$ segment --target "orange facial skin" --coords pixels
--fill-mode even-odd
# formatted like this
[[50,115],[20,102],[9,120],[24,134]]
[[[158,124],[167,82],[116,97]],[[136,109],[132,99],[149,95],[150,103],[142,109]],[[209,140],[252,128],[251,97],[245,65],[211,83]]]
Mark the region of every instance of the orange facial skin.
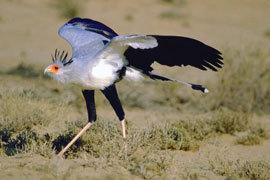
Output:
[[62,68],[58,65],[52,65],[48,67],[50,69],[50,73],[56,73]]

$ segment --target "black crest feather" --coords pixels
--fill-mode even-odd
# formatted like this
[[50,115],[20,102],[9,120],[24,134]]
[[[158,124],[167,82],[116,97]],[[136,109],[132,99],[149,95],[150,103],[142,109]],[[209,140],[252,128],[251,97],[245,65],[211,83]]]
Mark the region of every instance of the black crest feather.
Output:
[[58,60],[62,62],[64,66],[73,62],[73,59],[72,58],[68,60],[67,61],[68,52],[62,51],[62,52],[61,54],[60,50],[55,49],[54,56],[52,53],[51,57],[52,55],[52,61],[54,62]]

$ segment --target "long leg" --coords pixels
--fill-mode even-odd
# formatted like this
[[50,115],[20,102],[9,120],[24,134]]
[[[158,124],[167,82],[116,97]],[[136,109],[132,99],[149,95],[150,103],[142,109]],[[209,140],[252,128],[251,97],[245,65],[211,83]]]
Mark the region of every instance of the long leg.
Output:
[[72,139],[69,143],[59,154],[61,157],[68,149],[86,130],[90,128],[92,124],[96,121],[96,112],[94,96],[94,90],[83,90],[82,92],[85,99],[88,113],[88,121],[89,121],[85,127]]
[[117,92],[115,85],[114,84],[108,87],[103,90],[102,91],[105,96],[108,100],[112,106],[120,121],[121,121],[122,131],[123,137],[126,138],[125,119],[124,121],[125,115],[125,114],[119,98]]
[[68,145],[57,155],[61,156],[67,151],[69,147],[73,145],[80,136],[82,136],[83,133],[93,125],[94,124],[90,122],[88,123],[87,124],[73,139],[68,143]]
[[97,117],[96,112],[95,103],[94,94],[94,90],[83,90],[82,92],[85,99],[88,113],[88,121],[91,122],[95,122]]

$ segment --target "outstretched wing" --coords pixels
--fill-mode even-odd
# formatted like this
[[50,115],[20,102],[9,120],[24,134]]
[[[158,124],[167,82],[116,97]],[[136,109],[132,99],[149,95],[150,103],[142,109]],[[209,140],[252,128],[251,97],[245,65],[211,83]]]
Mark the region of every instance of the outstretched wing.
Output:
[[217,68],[221,68],[223,63],[222,60],[221,53],[217,50],[197,40],[189,38],[176,36],[167,36],[149,35],[156,39],[158,43],[157,47],[150,49],[135,49],[131,47],[124,53],[130,65],[142,70],[147,71],[151,71],[154,69],[150,66],[155,61],[163,65],[172,66],[185,66],[189,65],[198,68],[202,70],[207,70],[207,68],[217,72]]
[[154,37],[143,35],[131,35],[127,36],[117,36],[112,39],[107,45],[104,49],[99,55],[100,60],[101,59],[111,56],[120,55],[118,56],[123,56],[124,52],[129,48],[127,47],[131,47],[134,49],[147,49],[156,47],[158,44],[157,45],[157,41]]
[[65,24],[60,28],[58,34],[62,37],[69,42],[72,47],[73,53],[73,57],[79,58],[82,57],[88,56],[92,57],[92,56],[96,55],[97,52],[102,49],[107,42],[117,35],[112,29],[101,23],[90,19],[74,18],[73,18]]
[[[217,68],[221,68],[223,63],[222,60],[221,53],[217,50],[197,40],[189,38],[176,36],[157,36],[159,35],[141,36],[118,36],[116,39],[117,34],[110,28],[99,22],[89,19],[74,18],[69,21],[59,29],[59,35],[65,39],[71,44],[73,51],[73,58],[80,59],[89,59],[97,55],[97,53],[103,49],[108,42],[110,42],[103,53],[108,53],[110,49],[117,50],[124,48],[123,53],[128,61],[128,65],[132,66],[145,71],[152,71],[153,69],[151,66],[155,61],[163,65],[174,66],[185,66],[189,65],[204,70],[210,69],[217,72]],[[137,41],[138,39],[142,40],[142,37],[151,37],[156,39],[158,45],[155,47],[147,49],[143,47],[144,43],[139,43],[139,50],[135,44],[131,44],[133,40]],[[111,42],[109,41],[113,38],[115,39]],[[122,46],[125,41],[126,45]],[[121,43],[122,45],[118,47]]]
[[118,77],[118,73],[122,68],[128,64],[124,56],[124,52],[130,47],[134,48],[135,49],[139,49],[137,48],[144,49],[153,48],[157,46],[157,42],[156,39],[150,36],[140,35],[133,35],[129,36],[117,36],[112,39],[92,60],[93,61],[89,61],[88,68],[93,79],[99,79],[98,83],[102,83],[103,86],[109,85],[111,82],[111,84],[116,81]]

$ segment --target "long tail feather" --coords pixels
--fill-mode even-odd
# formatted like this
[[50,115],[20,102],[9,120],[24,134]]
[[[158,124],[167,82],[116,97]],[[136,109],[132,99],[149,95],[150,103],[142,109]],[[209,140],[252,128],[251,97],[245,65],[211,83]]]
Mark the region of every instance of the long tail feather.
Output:
[[183,84],[189,87],[190,87],[194,90],[198,90],[203,92],[204,93],[208,93],[209,91],[209,90],[201,85],[194,84],[180,80],[174,79],[159,75],[149,72],[144,72],[144,74],[145,74],[150,77],[150,78],[155,80],[170,81],[179,82],[177,83]]

